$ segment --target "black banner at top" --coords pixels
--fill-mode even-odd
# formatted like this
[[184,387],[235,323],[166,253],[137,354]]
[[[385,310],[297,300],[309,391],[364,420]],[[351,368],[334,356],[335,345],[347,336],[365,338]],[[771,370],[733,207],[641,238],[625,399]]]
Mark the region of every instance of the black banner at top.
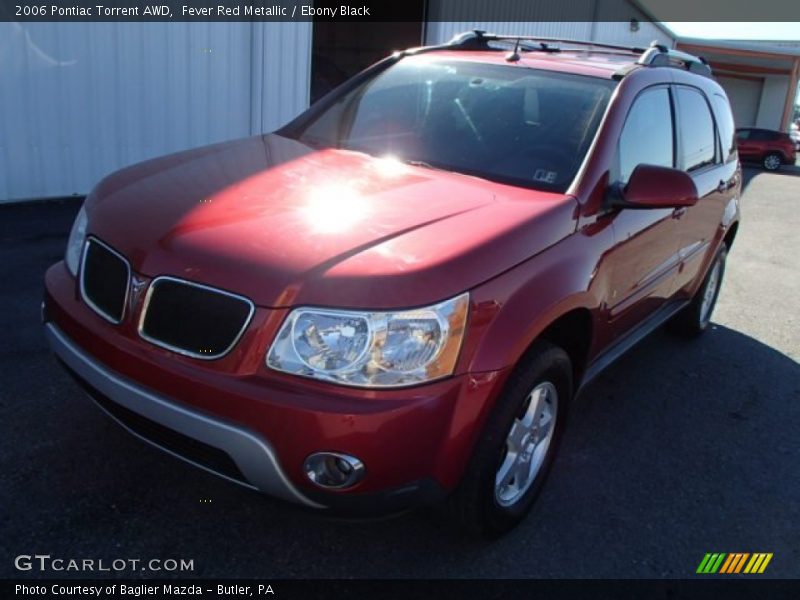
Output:
[[151,21],[155,22],[184,21],[353,21],[381,22],[404,21],[512,22],[605,21],[655,20],[659,21],[800,22],[800,0],[582,0],[571,2],[560,0],[426,0],[418,2],[379,0],[0,0],[0,21],[38,22],[101,21]]

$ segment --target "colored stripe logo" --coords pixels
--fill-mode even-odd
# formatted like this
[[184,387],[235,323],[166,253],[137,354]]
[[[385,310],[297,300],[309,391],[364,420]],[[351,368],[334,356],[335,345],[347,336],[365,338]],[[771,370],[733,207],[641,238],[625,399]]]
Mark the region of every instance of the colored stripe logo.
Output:
[[706,553],[696,570],[697,574],[737,574],[741,573],[750,574],[759,574],[764,573],[774,553]]

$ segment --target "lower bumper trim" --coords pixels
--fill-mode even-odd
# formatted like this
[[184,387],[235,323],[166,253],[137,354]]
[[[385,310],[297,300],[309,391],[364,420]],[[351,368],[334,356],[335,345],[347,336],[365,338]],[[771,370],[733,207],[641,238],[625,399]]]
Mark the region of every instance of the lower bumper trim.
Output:
[[[53,322],[45,323],[45,335],[53,351],[105,411],[138,437],[198,467],[279,498],[315,508],[326,507],[305,496],[291,483],[283,472],[272,447],[261,437],[245,429],[181,406],[176,402],[159,395],[103,366],[77,346]],[[191,460],[192,452],[202,451],[209,460]],[[159,443],[158,438],[171,433],[175,434],[170,444]],[[225,456],[234,464],[226,464]],[[180,452],[181,447],[192,451]]]
[[66,372],[82,387],[102,411],[133,435],[169,453],[208,471],[247,487],[255,489],[247,480],[231,457],[224,451],[179,433],[128,409],[102,394],[90,385],[59,359]]

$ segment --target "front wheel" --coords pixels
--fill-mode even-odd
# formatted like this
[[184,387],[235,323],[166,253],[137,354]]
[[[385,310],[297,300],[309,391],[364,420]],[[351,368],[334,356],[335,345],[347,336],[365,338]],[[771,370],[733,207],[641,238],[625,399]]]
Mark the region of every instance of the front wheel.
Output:
[[769,171],[775,171],[779,169],[782,163],[782,160],[780,155],[776,153],[771,153],[764,157],[762,163],[764,168]]
[[572,395],[572,368],[568,355],[560,348],[546,342],[537,342],[528,354],[524,364],[512,375],[489,418],[468,465],[463,480],[448,501],[449,516],[461,530],[486,538],[496,538],[516,526],[528,513],[541,489],[551,466],[564,426],[566,410]]
[[697,337],[706,331],[710,323],[711,317],[718,298],[724,274],[727,251],[725,243],[723,242],[702,284],[688,306],[679,312],[669,323],[670,330],[686,337]]

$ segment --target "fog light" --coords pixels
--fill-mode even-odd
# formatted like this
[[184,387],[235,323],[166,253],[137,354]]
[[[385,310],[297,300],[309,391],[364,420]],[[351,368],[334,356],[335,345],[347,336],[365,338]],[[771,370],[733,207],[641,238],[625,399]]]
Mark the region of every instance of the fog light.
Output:
[[365,466],[359,459],[345,454],[330,452],[319,452],[309,456],[304,463],[304,469],[308,478],[318,486],[330,489],[341,489],[351,487],[360,481],[365,473]]

